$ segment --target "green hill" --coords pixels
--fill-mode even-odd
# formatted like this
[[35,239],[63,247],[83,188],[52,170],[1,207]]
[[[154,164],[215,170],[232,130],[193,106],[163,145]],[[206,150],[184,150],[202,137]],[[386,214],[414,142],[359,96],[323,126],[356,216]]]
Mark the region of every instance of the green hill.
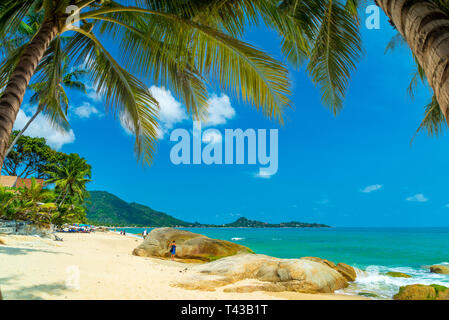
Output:
[[282,227],[305,228],[315,228],[322,227],[326,228],[330,226],[327,225],[314,223],[292,222],[286,222],[278,224],[272,224],[264,222],[254,220],[250,220],[244,217],[237,219],[234,223],[225,224],[224,227],[239,227],[262,228],[277,228]]
[[147,206],[135,203],[128,203],[114,195],[104,191],[90,191],[90,198],[86,201],[87,213],[87,218],[90,223],[95,225],[118,226],[124,226],[128,227],[132,226],[159,227],[172,227],[176,226],[185,227],[237,227],[260,228],[273,228],[284,227],[303,228],[330,227],[323,224],[296,222],[288,222],[277,224],[272,224],[249,219],[242,217],[234,222],[220,225],[195,223],[186,222],[175,218],[162,212],[154,210]]
[[90,191],[90,198],[86,201],[87,213],[87,218],[90,223],[98,225],[129,226],[149,226],[153,227],[172,226],[191,226],[192,224],[183,221],[161,212],[152,209],[143,205],[135,203],[128,203],[114,195],[104,191]]

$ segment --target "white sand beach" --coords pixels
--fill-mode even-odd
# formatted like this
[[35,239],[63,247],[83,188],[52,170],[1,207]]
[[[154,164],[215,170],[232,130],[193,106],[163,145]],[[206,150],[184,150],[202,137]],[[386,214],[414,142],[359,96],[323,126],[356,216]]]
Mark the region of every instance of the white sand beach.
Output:
[[[124,236],[111,232],[86,234],[59,234],[65,241],[60,242],[29,236],[0,236],[5,245],[0,244],[0,286],[4,299],[151,299],[220,299],[224,300],[239,299],[259,300],[276,299],[326,300],[354,299],[362,301],[363,297],[333,294],[306,294],[290,292],[274,293],[267,292],[237,293],[222,292],[225,287],[212,291],[187,290],[170,286],[181,278],[195,271],[190,270],[192,264],[134,256],[130,253],[142,240],[132,236]],[[79,269],[79,288],[77,288],[76,276]]]

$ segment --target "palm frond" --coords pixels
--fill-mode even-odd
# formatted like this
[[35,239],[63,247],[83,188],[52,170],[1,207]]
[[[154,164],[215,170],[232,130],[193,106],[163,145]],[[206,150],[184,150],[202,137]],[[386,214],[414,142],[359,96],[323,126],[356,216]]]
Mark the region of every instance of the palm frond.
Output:
[[23,46],[18,47],[14,50],[11,50],[9,55],[1,62],[0,67],[0,93],[5,88],[9,80],[11,75],[18,63],[22,55],[26,48],[26,45],[21,45]]
[[65,112],[67,108],[66,97],[61,95],[61,93],[65,94],[65,92],[61,92],[60,84],[63,82],[63,71],[64,61],[66,56],[61,45],[61,39],[57,37],[50,44],[40,63],[36,69],[36,74],[34,82],[31,85],[35,93],[31,98],[33,102],[35,102],[42,108],[43,114],[49,121],[54,128],[63,131],[67,131],[70,127]]
[[420,131],[425,130],[429,136],[437,136],[441,134],[443,130],[447,127],[447,123],[445,118],[441,110],[437,100],[435,96],[433,96],[432,100],[429,104],[425,106],[425,114],[424,118],[415,133],[410,143],[412,144],[413,140]]
[[[194,22],[175,15],[132,7],[125,7],[116,4],[115,7],[95,10],[80,15],[80,19],[93,19],[111,13],[121,12],[125,14],[130,12],[136,15],[152,15],[152,19],[148,19],[153,28],[158,26],[152,22],[159,18],[159,22],[165,22],[163,27],[155,28],[153,31],[159,34],[158,38],[178,47],[184,46],[184,56],[188,51],[190,63],[200,74],[219,81],[223,90],[228,91],[262,111],[268,116],[282,122],[282,115],[286,107],[290,106],[288,72],[284,65],[256,48],[215,29]],[[169,23],[176,32],[169,32],[166,27]]]
[[388,43],[385,49],[385,53],[387,53],[390,51],[394,51],[397,47],[401,47],[406,46],[406,42],[402,35],[399,32],[393,36]]
[[360,58],[361,52],[361,40],[357,20],[350,11],[348,11],[340,1],[332,0],[328,0],[325,7],[322,8],[322,13],[317,17],[320,24],[315,40],[308,66],[308,70],[314,83],[321,87],[322,93],[322,99],[325,105],[329,106],[336,115],[342,106],[348,84],[351,76],[351,72],[355,69],[356,63]]
[[[127,68],[136,74],[144,78],[152,77],[154,84],[170,88],[174,93],[178,97],[185,103],[187,109],[194,117],[199,118],[204,113],[207,106],[207,98],[206,81],[188,61],[188,55],[183,55],[180,53],[185,52],[185,47],[180,48],[177,44],[172,44],[166,39],[157,39],[153,34],[153,26],[144,20],[141,15],[124,14],[115,14],[114,17],[99,17],[100,25],[100,32],[112,33],[116,36],[120,36],[123,40],[120,49]],[[158,28],[163,27],[159,23]]]
[[147,87],[135,77],[129,73],[117,63],[93,34],[83,29],[73,29],[78,33],[68,44],[66,49],[70,57],[76,57],[77,61],[84,64],[89,73],[90,78],[96,88],[97,92],[104,97],[105,104],[115,117],[125,118],[130,121],[130,128],[136,136],[135,150],[138,157],[142,156],[145,162],[150,163],[154,153],[154,147],[157,137],[157,132],[158,124],[157,119],[159,108],[158,103],[151,95]]

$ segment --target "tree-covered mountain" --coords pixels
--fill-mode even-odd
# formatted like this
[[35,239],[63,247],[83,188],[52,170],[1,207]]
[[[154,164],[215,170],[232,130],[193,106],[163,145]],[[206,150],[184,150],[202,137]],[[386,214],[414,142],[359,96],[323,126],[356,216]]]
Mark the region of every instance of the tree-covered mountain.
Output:
[[104,191],[90,191],[90,199],[86,200],[87,214],[87,218],[89,222],[96,225],[119,226],[172,227],[176,226],[183,227],[237,227],[260,228],[291,227],[303,228],[314,227],[330,227],[323,224],[295,222],[289,222],[277,224],[272,224],[248,219],[243,217],[231,223],[221,225],[194,223],[186,222],[161,212],[154,210],[147,206],[135,203],[128,203],[114,195]]
[[129,226],[149,226],[153,227],[172,226],[191,226],[192,224],[183,221],[161,212],[152,209],[146,206],[135,203],[128,203],[114,195],[104,191],[90,191],[90,199],[86,200],[87,214],[87,218],[90,223],[98,225]]

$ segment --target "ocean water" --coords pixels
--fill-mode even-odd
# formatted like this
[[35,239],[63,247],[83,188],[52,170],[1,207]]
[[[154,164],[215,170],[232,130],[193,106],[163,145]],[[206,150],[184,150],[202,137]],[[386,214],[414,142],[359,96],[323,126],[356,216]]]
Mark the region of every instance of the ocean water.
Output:
[[[434,264],[449,264],[449,228],[331,228],[321,229],[275,228],[260,229],[254,228],[185,228],[187,230],[205,235],[209,237],[231,241],[247,246],[257,253],[264,254],[280,258],[298,258],[306,256],[314,256],[330,260],[336,263],[343,262],[360,269],[357,280],[339,293],[348,294],[361,294],[372,293],[383,299],[391,299],[394,294],[398,292],[400,286],[411,284],[437,284],[449,286],[449,275],[431,274],[426,266]],[[412,278],[392,278],[383,274],[389,271],[403,272],[413,276]],[[135,234],[143,232],[144,228],[123,228],[126,232]]]

